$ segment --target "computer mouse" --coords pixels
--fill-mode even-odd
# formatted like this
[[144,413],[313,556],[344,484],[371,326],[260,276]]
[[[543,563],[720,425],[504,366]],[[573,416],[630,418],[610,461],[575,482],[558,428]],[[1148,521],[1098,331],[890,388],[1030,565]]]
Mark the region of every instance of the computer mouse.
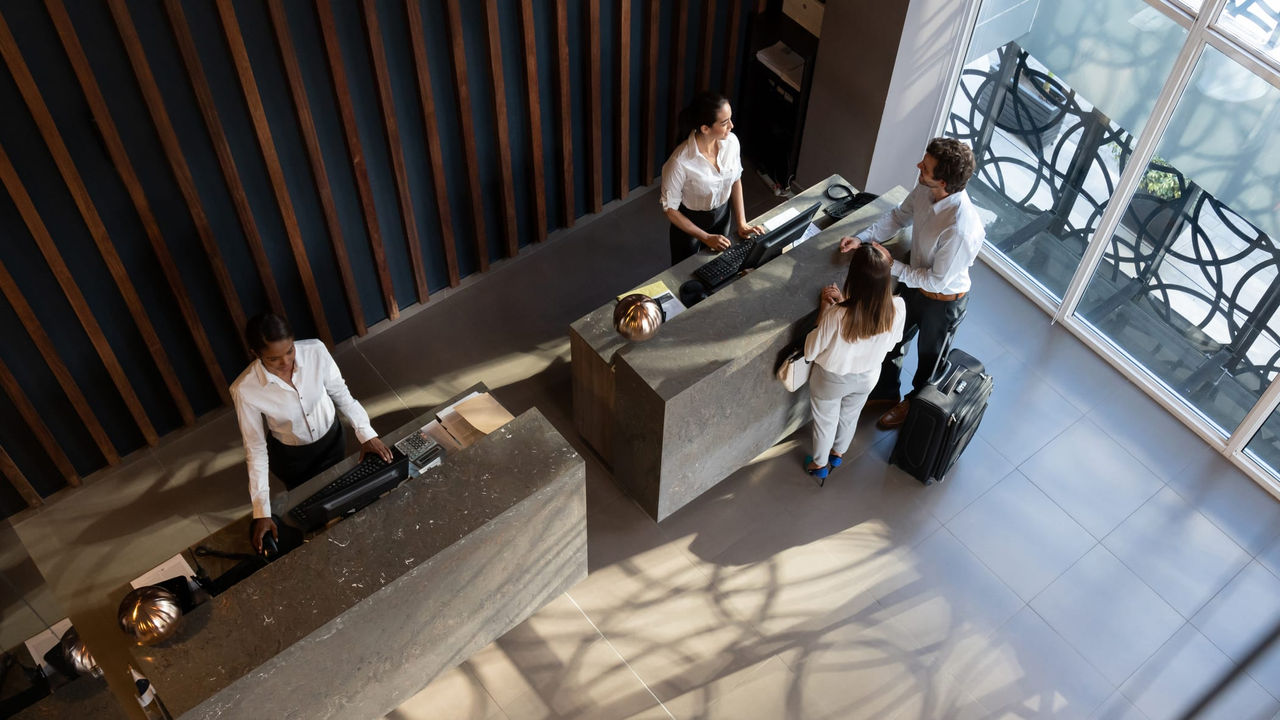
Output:
[[266,533],[262,540],[262,548],[261,553],[263,557],[270,559],[276,557],[279,553],[278,545],[275,538],[271,533]]

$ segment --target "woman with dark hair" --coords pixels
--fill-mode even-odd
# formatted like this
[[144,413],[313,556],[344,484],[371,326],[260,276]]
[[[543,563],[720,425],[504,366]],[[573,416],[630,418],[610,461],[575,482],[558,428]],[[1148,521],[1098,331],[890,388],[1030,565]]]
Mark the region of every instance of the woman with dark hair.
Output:
[[378,455],[389,462],[393,455],[372,429],[368,414],[350,393],[340,371],[324,344],[318,340],[295,340],[288,322],[278,315],[266,312],[248,320],[245,339],[255,359],[230,387],[246,454],[253,514],[252,541],[255,551],[260,551],[265,533],[279,536],[271,514],[268,469],[291,490],[341,460],[345,454],[344,432],[335,412],[340,410],[351,424],[364,452]]
[[679,116],[681,142],[663,166],[660,202],[671,224],[669,236],[672,265],[694,254],[701,245],[718,252],[729,247],[731,223],[730,203],[736,220],[736,233],[743,238],[764,232],[762,227],[746,225],[741,182],[742,169],[739,141],[733,133],[732,111],[727,99],[716,93],[703,91]]
[[809,379],[813,451],[806,459],[805,469],[819,479],[826,478],[830,467],[838,467],[853,438],[859,414],[878,378],[884,356],[902,338],[906,309],[902,299],[892,295],[891,256],[879,243],[863,243],[854,250],[842,293],[834,284],[822,289],[818,326],[805,339],[805,359],[813,363]]

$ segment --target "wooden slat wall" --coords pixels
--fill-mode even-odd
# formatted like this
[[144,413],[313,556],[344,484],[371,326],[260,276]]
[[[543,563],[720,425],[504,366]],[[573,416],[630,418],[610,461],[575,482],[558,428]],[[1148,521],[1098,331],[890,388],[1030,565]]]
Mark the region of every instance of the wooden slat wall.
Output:
[[630,114],[631,110],[630,103],[631,84],[630,79],[631,55],[631,0],[620,0],[617,5],[618,19],[618,33],[617,40],[619,73],[617,95],[617,131],[619,140],[617,144],[617,170],[619,197],[626,198],[630,189]]
[[413,47],[415,71],[430,159],[433,185],[441,233],[441,240],[450,287],[456,287],[461,281],[456,255],[452,217],[447,190],[448,180],[445,171],[434,99],[421,10],[414,2],[406,2],[405,7],[408,18],[411,41]]
[[[194,411],[120,258],[67,146],[26,65],[4,18],[0,14],[0,51],[52,155],[59,171],[129,311],[151,354],[152,359],[180,412],[185,423],[194,422]],[[107,347],[95,320],[69,273],[61,264],[61,259],[50,240],[47,245],[33,227],[32,229],[45,255],[100,353]],[[116,365],[108,348],[104,358],[111,356],[108,367],[149,444],[157,441],[156,433],[121,368]],[[25,222],[31,227],[36,210],[33,205],[23,210]]]
[[[242,181],[200,58],[180,0],[165,0],[165,7],[203,118],[218,158],[219,166],[234,203],[235,210],[270,306],[274,312],[284,314],[284,306]],[[122,24],[121,33],[126,36],[126,47],[133,46],[135,73],[150,75],[150,70],[136,31],[130,22],[127,34],[121,20],[129,18],[124,0],[109,0],[118,24]]]
[[[107,374],[146,443],[157,442],[156,420],[122,368],[144,361],[157,372],[147,402],[170,401],[185,424],[229,399],[227,384],[246,348],[239,332],[247,317],[241,290],[257,293],[274,312],[285,312],[284,286],[308,309],[320,338],[336,343],[320,296],[338,291],[352,322],[343,333],[369,331],[360,292],[376,290],[388,321],[399,317],[392,263],[409,262],[417,301],[429,299],[429,277],[460,284],[458,242],[473,243],[476,271],[488,269],[490,229],[499,231],[504,255],[517,256],[521,242],[546,240],[550,212],[557,227],[576,222],[575,181],[583,181],[589,213],[632,191],[632,142],[640,142],[640,181],[648,185],[674,139],[676,116],[689,91],[683,79],[689,42],[689,0],[616,0],[609,27],[603,27],[600,0],[586,0],[571,23],[568,0],[485,3],[483,10],[452,0],[405,0],[406,32],[380,21],[378,0],[343,5],[267,0],[268,34],[248,27],[231,0],[162,0],[164,26],[154,23],[157,10],[121,0],[107,0],[108,29],[78,16],[95,6],[41,0],[52,24],[31,28],[29,15],[0,7],[0,58],[18,93],[5,112],[28,112],[51,157],[5,151],[19,139],[0,135],[0,181],[22,220],[23,232],[4,237],[31,238],[84,336],[85,349]],[[67,486],[80,484],[79,466],[121,459],[104,426],[122,421],[93,406],[32,308],[35,303],[0,260],[0,289],[31,342],[8,343],[0,360],[0,388],[53,471]],[[143,343],[127,351],[113,347],[99,323],[100,303],[64,259],[63,241],[42,219],[48,182],[57,178],[93,242]],[[698,90],[710,84],[714,40],[724,35],[723,90],[731,93],[741,63],[743,2],[730,2],[727,27],[717,26],[718,0],[702,0],[697,53]],[[39,504],[49,470],[18,466],[36,458],[29,449],[10,458],[18,443],[0,436],[0,470],[28,504]],[[78,458],[42,414],[53,394],[63,396],[102,458]],[[340,288],[327,289],[312,269],[301,221],[322,219]],[[122,213],[135,223],[159,274],[143,277],[113,232]],[[48,35],[70,63],[33,74],[22,51],[33,28]],[[99,138],[109,173],[91,172],[69,148],[89,117]],[[142,301],[133,283],[158,283],[174,298],[173,320],[163,326]],[[74,117],[44,100],[51,76],[75,89],[88,113]],[[120,49],[137,88],[118,93],[96,61]],[[484,96],[496,122],[491,138],[474,133],[473,100]],[[124,111],[147,113],[157,148],[142,147],[136,126],[124,125]],[[457,238],[449,194],[470,206],[471,238]],[[196,369],[174,365],[172,332],[184,332]],[[284,151],[296,152],[311,174],[310,184],[292,183]],[[32,382],[29,362],[6,362],[11,353],[31,353],[51,376]],[[438,231],[420,226],[414,208],[426,199],[440,218]],[[382,222],[402,226],[407,247],[384,247]],[[368,132],[387,142],[388,155],[366,156]],[[410,181],[413,162],[430,171],[431,190]],[[508,82],[524,83],[520,106],[507,105]],[[602,122],[612,108],[614,141],[604,147]],[[288,284],[275,275],[284,257],[297,276]],[[439,116],[436,98],[452,98],[456,115]],[[405,139],[411,133],[428,158],[409,156]],[[517,204],[516,182],[530,186],[528,208]],[[281,88],[289,97],[267,96],[266,71]],[[281,221],[283,234],[268,241],[261,228]],[[511,134],[509,121],[519,113],[528,133]],[[663,97],[668,102],[665,138],[657,112]],[[188,284],[206,276],[212,287],[196,293]],[[556,152],[553,172],[544,173],[544,152]],[[520,43],[516,51],[503,46],[503,29]],[[660,31],[664,11],[674,19],[669,35]],[[434,83],[430,67],[453,66]],[[416,97],[402,96],[407,71]],[[194,232],[189,251],[176,230]],[[468,48],[466,39],[484,36],[485,46]],[[282,70],[254,66],[269,56]],[[297,122],[276,113],[288,102]],[[560,209],[548,210],[549,195],[558,192]],[[608,179],[602,169],[606,156],[616,163]],[[670,68],[665,78],[656,73],[662,57]],[[422,123],[398,122],[419,110]],[[176,209],[190,225],[174,228]],[[134,13],[148,13],[147,22],[135,26]],[[637,82],[643,102],[630,102]],[[603,76],[605,59],[619,66]],[[646,70],[633,79],[633,60]],[[631,42],[637,22],[643,42]],[[495,198],[486,217],[485,193]],[[306,66],[322,56],[323,69]]]
[[658,77],[658,60],[661,47],[660,36],[660,24],[661,0],[648,0],[648,18],[646,32],[646,61],[645,89],[647,100],[645,104],[647,109],[644,128],[642,135],[644,158],[643,180],[647,183],[655,177],[654,166],[659,141],[657,121]]
[[[454,91],[462,128],[474,128],[470,97],[461,12],[458,0],[446,0],[449,19],[449,31],[455,80]],[[468,185],[470,192],[469,203],[472,209],[473,229],[477,262],[481,271],[487,270],[489,263],[487,237],[475,136],[473,132],[463,132],[464,161],[467,168]]]
[[589,67],[588,90],[586,106],[590,119],[590,138],[586,149],[589,155],[589,185],[591,196],[591,212],[596,213],[601,211],[603,200],[603,184],[602,161],[603,148],[601,118],[603,111],[600,86],[601,79],[600,18],[599,0],[587,0],[587,26],[585,34],[588,40],[587,60]]
[[428,298],[428,290],[415,214],[403,157],[395,106],[375,0],[365,0],[362,4],[370,48],[370,53],[375,73],[386,138],[395,178],[402,227],[404,232],[418,301],[425,302]]
[[561,150],[560,157],[562,208],[562,221],[566,227],[572,227],[576,218],[573,176],[574,172],[572,130],[572,107],[569,62],[569,33],[567,0],[556,0],[555,7],[556,15],[557,79],[557,92],[559,103],[558,121],[560,132]]
[[105,143],[112,161],[126,188],[173,296],[177,302],[184,321],[196,344],[207,371],[223,402],[229,402],[230,398],[225,377],[218,363],[211,344],[185,288],[134,167],[126,152],[121,138],[65,7],[60,0],[46,0],[45,4]]
[[329,0],[315,0],[328,65],[332,78],[335,100],[338,105],[348,154],[351,160],[358,197],[383,300],[389,319],[394,320],[399,317],[399,306],[395,297],[375,208],[371,184],[365,163],[363,147],[350,98],[351,96],[332,9]]
[[195,226],[221,294],[233,321],[237,327],[243,327],[247,320],[219,247],[213,235],[209,220],[195,186],[194,178],[182,149],[177,140],[176,132],[164,104],[161,92],[151,72],[129,13],[121,0],[111,0],[109,6],[149,114],[157,131],[161,146]]
[[329,346],[334,343],[323,308],[299,226],[292,198],[289,192],[270,126],[231,0],[215,0],[226,40],[233,57],[235,67],[272,186],[284,223],[291,250],[302,281],[303,290],[320,338]]
[[537,70],[538,60],[533,0],[521,0],[520,7],[523,49],[525,60],[525,75],[527,104],[526,111],[528,115],[530,131],[529,136],[531,177],[532,187],[536,188],[534,195],[535,204],[536,238],[538,242],[545,241],[547,234],[546,194],[543,187],[545,182],[543,177],[544,163],[541,111],[541,103]]
[[288,18],[283,0],[269,0],[268,5],[279,51],[284,64],[293,103],[299,119],[299,126],[306,144],[307,154],[315,181],[333,250],[351,317],[357,335],[366,335],[367,329],[357,289],[348,258],[340,221],[333,201],[332,192],[303,79],[288,27]]
[[514,257],[518,252],[518,235],[515,198],[511,165],[511,157],[500,31],[497,3],[485,3],[488,53],[490,62],[492,101],[497,129],[498,148],[503,204],[503,230],[507,257]]

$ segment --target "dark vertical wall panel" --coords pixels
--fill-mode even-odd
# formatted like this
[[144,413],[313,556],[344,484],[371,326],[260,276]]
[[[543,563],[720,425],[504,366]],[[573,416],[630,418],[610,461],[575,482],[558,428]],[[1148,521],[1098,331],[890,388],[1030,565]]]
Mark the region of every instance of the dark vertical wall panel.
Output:
[[[650,181],[670,151],[671,117],[706,77],[735,85],[749,6],[686,0],[491,0],[483,4],[456,0],[275,0],[275,11],[261,0],[5,0],[0,11],[13,30],[15,55],[0,71],[0,147],[12,160],[11,190],[0,194],[0,261],[8,270],[0,312],[0,361],[12,376],[0,398],[0,443],[32,490],[0,482],[0,514],[7,514],[144,445],[146,439],[109,371],[108,352],[118,358],[146,420],[162,435],[183,423],[180,390],[196,417],[224,406],[226,382],[238,376],[248,360],[240,333],[245,316],[274,306],[287,313],[300,336],[316,336],[328,325],[336,343],[425,299],[416,290],[443,288]],[[9,68],[20,58],[49,110],[43,135]],[[55,131],[84,185],[68,180],[46,140]],[[100,252],[76,194],[96,209],[108,247]],[[98,351],[74,306],[81,294],[101,329]],[[70,29],[85,57],[78,77],[64,44]],[[27,221],[38,216],[48,230],[45,255]],[[32,195],[26,221],[13,199],[18,187]],[[166,383],[156,363],[166,355],[177,379]],[[373,52],[385,60],[383,104]],[[60,256],[76,292],[55,277]],[[332,13],[332,38],[322,31],[323,12]],[[414,259],[405,220],[418,234]],[[371,43],[366,17],[376,20],[375,43]],[[330,61],[330,48],[339,55],[341,78]],[[417,39],[406,18],[421,17]],[[103,91],[90,103],[90,79]],[[290,41],[283,51],[275,21]],[[113,253],[123,270],[112,277]]]

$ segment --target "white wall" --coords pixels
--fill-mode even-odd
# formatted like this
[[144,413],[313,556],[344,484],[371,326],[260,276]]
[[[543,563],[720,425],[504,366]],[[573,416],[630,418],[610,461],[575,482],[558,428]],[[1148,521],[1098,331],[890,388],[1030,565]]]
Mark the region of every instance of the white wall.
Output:
[[949,87],[951,66],[962,48],[964,19],[975,0],[910,0],[896,59],[867,177],[866,189],[879,194],[896,185],[914,186],[916,174],[914,166],[919,160],[927,141],[933,136]]

